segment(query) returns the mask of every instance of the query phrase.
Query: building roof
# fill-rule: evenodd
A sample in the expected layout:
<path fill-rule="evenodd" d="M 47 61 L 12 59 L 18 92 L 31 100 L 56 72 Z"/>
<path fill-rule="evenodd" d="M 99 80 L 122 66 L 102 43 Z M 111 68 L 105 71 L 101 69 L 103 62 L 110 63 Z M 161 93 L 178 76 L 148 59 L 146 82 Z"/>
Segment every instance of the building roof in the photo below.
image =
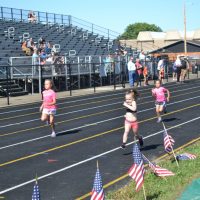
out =
<path fill-rule="evenodd" d="M 169 49 L 170 47 L 174 47 L 179 44 L 184 43 L 184 41 L 182 40 L 178 40 L 180 41 L 177 41 L 162 47 L 163 48 L 159 48 L 150 52 L 151 53 L 156 53 L 161 52 L 166 49 Z M 187 41 L 187 45 L 193 46 L 198 48 L 200 53 L 200 41 Z M 177 50 L 177 52 L 183 52 L 184 50 L 182 47 L 182 51 L 180 51 L 180 47 L 178 47 L 174 50 Z M 173 53 L 173 51 L 170 52 Z"/>
<path fill-rule="evenodd" d="M 174 40 L 175 41 L 179 40 L 184 39 L 184 33 L 183 31 L 173 30 L 168 30 L 170 31 L 163 32 L 159 32 L 143 31 L 139 32 L 137 39 L 137 41 L 143 42 L 147 41 L 151 41 L 160 40 L 170 41 Z M 186 36 L 187 40 L 200 39 L 200 29 L 198 29 L 194 31 L 187 31 Z"/>

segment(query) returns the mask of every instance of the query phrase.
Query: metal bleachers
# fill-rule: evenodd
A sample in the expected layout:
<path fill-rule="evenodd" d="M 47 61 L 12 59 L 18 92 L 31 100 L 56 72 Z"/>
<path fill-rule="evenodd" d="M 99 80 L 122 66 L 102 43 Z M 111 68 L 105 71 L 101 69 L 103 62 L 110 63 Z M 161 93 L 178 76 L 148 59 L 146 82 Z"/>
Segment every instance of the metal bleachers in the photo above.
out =
<path fill-rule="evenodd" d="M 45 38 L 45 41 L 49 41 L 53 44 L 60 44 L 60 54 L 66 54 L 71 50 L 75 50 L 77 55 L 103 55 L 108 54 L 116 51 L 117 41 L 113 35 L 109 34 L 111 31 L 98 26 L 96 26 L 98 29 L 102 29 L 102 34 L 97 31 L 95 33 L 95 25 L 87 23 L 87 29 L 81 24 L 79 19 L 68 16 L 60 15 L 61 19 L 70 19 L 70 22 L 64 23 L 64 20 L 59 23 L 57 18 L 52 21 L 52 19 L 48 17 L 48 12 L 46 15 L 47 18 L 43 20 L 38 19 L 37 23 L 29 23 L 23 13 L 27 13 L 28 11 L 18 9 L 14 9 L 1 7 L 0 28 L 0 46 L 2 50 L 0 54 L 0 57 L 11 57 L 22 56 L 24 55 L 21 49 L 21 42 L 28 39 L 28 37 L 33 38 L 33 41 L 37 43 L 41 36 Z M 14 12 L 21 13 L 20 17 L 14 14 Z M 36 12 L 40 18 L 42 12 Z M 56 15 L 54 13 L 49 16 Z M 103 33 L 108 33 L 108 35 L 106 34 L 103 35 Z M 5 15 L 5 9 L 6 11 L 6 18 Z M 82 23 L 86 24 L 83 20 Z M 14 15 L 17 18 L 13 18 Z M 92 28 L 91 30 L 90 25 Z"/>

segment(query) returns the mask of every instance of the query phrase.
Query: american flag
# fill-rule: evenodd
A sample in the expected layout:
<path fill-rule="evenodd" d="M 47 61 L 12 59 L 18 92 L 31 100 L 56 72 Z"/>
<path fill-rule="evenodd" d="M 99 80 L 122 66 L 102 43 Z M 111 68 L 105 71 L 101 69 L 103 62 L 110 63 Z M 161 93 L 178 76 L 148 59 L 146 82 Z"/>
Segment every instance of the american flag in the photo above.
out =
<path fill-rule="evenodd" d="M 176 156 L 177 160 L 189 160 L 196 159 L 196 155 L 195 155 L 188 153 L 183 153 L 185 154 L 181 154 Z"/>
<path fill-rule="evenodd" d="M 168 134 L 166 129 L 164 129 L 163 138 L 164 136 L 164 147 L 166 152 L 170 153 L 172 151 L 173 147 L 171 146 L 173 146 L 175 142 L 173 138 Z"/>
<path fill-rule="evenodd" d="M 142 154 L 144 161 L 146 161 L 151 169 L 155 175 L 160 177 L 171 176 L 175 175 L 174 173 L 164 168 L 162 168 L 159 166 L 151 162 L 143 155 Z"/>
<path fill-rule="evenodd" d="M 171 176 L 176 175 L 174 173 L 164 168 L 162 168 L 159 166 L 155 164 L 151 163 L 149 163 L 149 166 L 153 171 L 155 175 L 160 177 Z"/>
<path fill-rule="evenodd" d="M 133 146 L 133 157 L 134 163 L 131 168 L 130 168 L 128 172 L 129 176 L 133 178 L 136 183 L 136 191 L 139 191 L 141 188 L 143 184 L 144 180 L 144 171 L 145 173 L 144 167 L 142 155 L 139 149 L 137 144 L 135 143 Z"/>
<path fill-rule="evenodd" d="M 97 169 L 94 181 L 92 193 L 91 198 L 91 200 L 104 200 L 104 193 L 103 188 L 102 181 L 100 173 L 98 166 Z"/>
<path fill-rule="evenodd" d="M 40 195 L 39 186 L 37 181 L 37 177 L 36 180 L 33 190 L 32 199 L 33 200 L 40 200 Z"/>

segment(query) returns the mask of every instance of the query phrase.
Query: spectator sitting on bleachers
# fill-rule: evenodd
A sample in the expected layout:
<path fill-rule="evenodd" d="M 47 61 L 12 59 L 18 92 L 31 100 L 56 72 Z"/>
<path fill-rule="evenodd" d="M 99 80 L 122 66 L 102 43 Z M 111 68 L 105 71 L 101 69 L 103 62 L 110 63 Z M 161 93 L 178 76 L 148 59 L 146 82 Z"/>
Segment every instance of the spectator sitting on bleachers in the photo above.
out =
<path fill-rule="evenodd" d="M 45 44 L 45 39 L 42 35 L 39 40 L 39 44 Z"/>
<path fill-rule="evenodd" d="M 50 54 L 46 60 L 46 64 L 54 64 L 55 59 L 54 54 Z"/>
<path fill-rule="evenodd" d="M 39 64 L 39 58 L 38 51 L 39 50 L 35 49 L 33 54 L 32 57 L 33 65 Z"/>
<path fill-rule="evenodd" d="M 34 50 L 35 46 L 33 41 L 31 37 L 27 43 L 27 49 L 28 47 L 31 51 L 32 53 Z"/>
<path fill-rule="evenodd" d="M 43 44 L 39 44 L 38 50 L 40 53 L 45 50 L 45 45 Z"/>
<path fill-rule="evenodd" d="M 35 23 L 37 20 L 37 18 L 34 12 L 33 11 L 29 11 L 28 16 L 28 21 L 32 23 Z"/>
<path fill-rule="evenodd" d="M 27 56 L 31 56 L 31 51 L 28 47 L 27 49 L 27 43 L 25 40 L 22 44 L 22 50 L 25 54 Z"/>
<path fill-rule="evenodd" d="M 52 50 L 50 42 L 48 42 L 47 44 L 46 42 L 45 53 L 48 55 L 50 55 Z"/>
<path fill-rule="evenodd" d="M 40 58 L 43 60 L 46 60 L 47 56 L 44 50 L 42 50 L 40 54 Z"/>

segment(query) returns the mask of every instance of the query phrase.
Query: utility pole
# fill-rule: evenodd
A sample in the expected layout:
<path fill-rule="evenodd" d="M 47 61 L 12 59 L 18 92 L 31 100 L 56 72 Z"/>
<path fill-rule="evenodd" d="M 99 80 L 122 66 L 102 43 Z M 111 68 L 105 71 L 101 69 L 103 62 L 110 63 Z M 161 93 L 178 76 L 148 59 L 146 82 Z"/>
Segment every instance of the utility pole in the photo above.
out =
<path fill-rule="evenodd" d="M 186 33 L 187 35 L 186 28 L 186 11 L 185 0 L 184 3 L 184 11 L 183 9 L 184 13 L 184 48 L 185 56 L 187 53 L 187 37 Z"/>

